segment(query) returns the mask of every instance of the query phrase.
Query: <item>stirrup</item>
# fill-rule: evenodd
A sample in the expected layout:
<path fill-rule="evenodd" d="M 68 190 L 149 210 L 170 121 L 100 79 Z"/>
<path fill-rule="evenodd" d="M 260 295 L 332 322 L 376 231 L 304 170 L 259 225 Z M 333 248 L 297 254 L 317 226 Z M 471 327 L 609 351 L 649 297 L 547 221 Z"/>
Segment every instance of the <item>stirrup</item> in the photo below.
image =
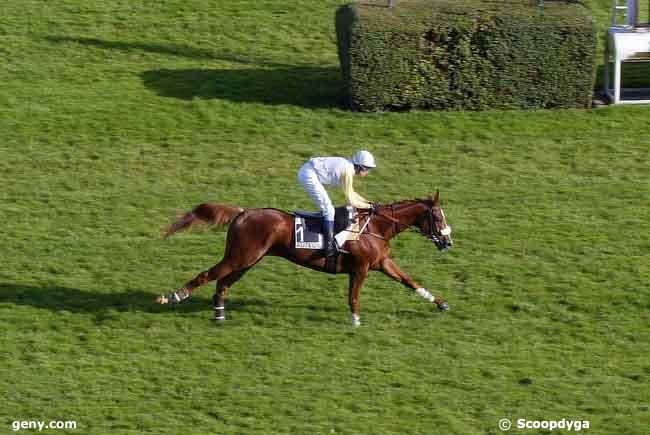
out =
<path fill-rule="evenodd" d="M 337 255 L 339 252 L 338 248 L 337 248 L 336 244 L 331 245 L 333 246 L 329 246 L 322 250 L 325 257 L 329 257 Z"/>

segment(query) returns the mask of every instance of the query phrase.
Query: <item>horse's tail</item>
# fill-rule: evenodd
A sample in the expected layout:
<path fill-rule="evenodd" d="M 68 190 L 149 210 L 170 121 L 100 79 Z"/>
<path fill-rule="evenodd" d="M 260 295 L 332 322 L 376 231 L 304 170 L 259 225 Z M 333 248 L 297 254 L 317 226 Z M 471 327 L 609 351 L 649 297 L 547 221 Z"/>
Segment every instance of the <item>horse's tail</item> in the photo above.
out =
<path fill-rule="evenodd" d="M 176 222 L 164 228 L 161 232 L 163 238 L 166 238 L 179 231 L 187 229 L 195 225 L 200 224 L 211 226 L 218 225 L 229 225 L 244 209 L 240 207 L 230 205 L 214 203 L 204 203 L 199 205 L 189 212 L 180 215 Z"/>

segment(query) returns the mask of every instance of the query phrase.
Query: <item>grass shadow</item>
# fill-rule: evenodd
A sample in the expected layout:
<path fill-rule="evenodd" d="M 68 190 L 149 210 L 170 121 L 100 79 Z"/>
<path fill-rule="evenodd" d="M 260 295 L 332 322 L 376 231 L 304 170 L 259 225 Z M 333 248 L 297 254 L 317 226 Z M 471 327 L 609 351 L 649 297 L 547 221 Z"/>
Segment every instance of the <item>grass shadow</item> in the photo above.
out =
<path fill-rule="evenodd" d="M 289 65 L 270 61 L 266 59 L 258 58 L 253 58 L 232 53 L 218 53 L 211 49 L 195 47 L 181 44 L 146 42 L 113 41 L 94 38 L 90 38 L 67 36 L 58 36 L 46 36 L 44 39 L 52 43 L 59 44 L 77 44 L 86 47 L 127 52 L 142 51 L 149 53 L 159 54 L 201 60 L 212 60 L 230 62 L 242 64 L 252 64 L 273 67 L 286 67 Z"/>
<path fill-rule="evenodd" d="M 195 295 L 183 303 L 176 305 L 160 305 L 154 302 L 156 295 L 138 290 L 115 292 L 85 290 L 56 286 L 44 286 L 40 287 L 8 283 L 0 283 L 0 304 L 11 304 L 19 306 L 29 306 L 54 312 L 67 312 L 94 315 L 99 322 L 112 317 L 111 312 L 165 314 L 172 312 L 185 313 L 204 312 L 207 319 L 212 316 L 212 299 Z M 271 318 L 276 317 L 280 321 L 288 316 L 313 322 L 340 322 L 348 314 L 347 307 L 335 305 L 315 305 L 307 300 L 303 303 L 285 303 L 281 301 L 271 302 L 265 299 L 245 297 L 230 297 L 226 303 L 226 314 L 241 314 Z M 398 317 L 411 318 L 430 318 L 432 314 L 425 311 L 402 310 L 398 312 Z M 389 314 L 382 310 L 367 308 L 362 312 L 368 315 Z"/>
<path fill-rule="evenodd" d="M 115 310 L 121 312 L 141 312 L 156 313 L 169 311 L 169 307 L 162 306 L 155 303 L 156 295 L 138 290 L 115 292 L 84 290 L 55 286 L 36 287 L 18 284 L 2 283 L 0 287 L 0 303 L 8 303 L 16 305 L 24 305 L 49 310 L 54 312 L 65 311 L 76 313 L 98 313 L 110 310 Z M 210 306 L 211 300 L 195 296 L 191 302 L 179 305 L 180 309 L 188 312 L 208 310 Z"/>
<path fill-rule="evenodd" d="M 265 69 L 256 68 L 248 69 L 193 69 L 175 70 L 165 69 L 146 71 L 140 75 L 144 85 L 160 96 L 185 100 L 200 99 L 221 99 L 241 103 L 257 103 L 273 105 L 293 105 L 308 108 L 322 108 L 343 107 L 343 86 L 338 69 L 333 67 L 325 68 L 295 66 Z"/>

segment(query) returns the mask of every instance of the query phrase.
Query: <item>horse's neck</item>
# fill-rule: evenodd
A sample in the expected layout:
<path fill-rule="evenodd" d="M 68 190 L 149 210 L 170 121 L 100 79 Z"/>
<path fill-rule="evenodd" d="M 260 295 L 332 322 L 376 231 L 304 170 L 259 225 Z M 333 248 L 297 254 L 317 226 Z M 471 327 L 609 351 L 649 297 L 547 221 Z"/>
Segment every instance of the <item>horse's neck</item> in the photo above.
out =
<path fill-rule="evenodd" d="M 423 212 L 426 206 L 420 202 L 411 202 L 399 203 L 385 207 L 381 207 L 380 213 L 393 219 L 397 222 L 389 221 L 381 225 L 382 227 L 381 231 L 383 232 L 386 239 L 389 239 L 400 233 L 410 227 L 414 222 L 419 214 Z"/>
<path fill-rule="evenodd" d="M 395 218 L 399 220 L 402 225 L 407 227 L 413 224 L 416 219 L 421 213 L 425 211 L 426 205 L 421 202 L 411 202 L 403 204 L 396 209 L 395 214 Z"/>

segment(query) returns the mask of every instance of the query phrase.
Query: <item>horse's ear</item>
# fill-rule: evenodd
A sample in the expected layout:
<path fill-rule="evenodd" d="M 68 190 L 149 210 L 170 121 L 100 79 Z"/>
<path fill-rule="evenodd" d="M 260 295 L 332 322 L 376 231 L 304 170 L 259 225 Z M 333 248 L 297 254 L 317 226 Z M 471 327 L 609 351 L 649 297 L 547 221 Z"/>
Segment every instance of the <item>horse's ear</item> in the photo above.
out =
<path fill-rule="evenodd" d="M 434 205 L 435 204 L 439 204 L 439 192 L 437 189 L 433 198 Z"/>

